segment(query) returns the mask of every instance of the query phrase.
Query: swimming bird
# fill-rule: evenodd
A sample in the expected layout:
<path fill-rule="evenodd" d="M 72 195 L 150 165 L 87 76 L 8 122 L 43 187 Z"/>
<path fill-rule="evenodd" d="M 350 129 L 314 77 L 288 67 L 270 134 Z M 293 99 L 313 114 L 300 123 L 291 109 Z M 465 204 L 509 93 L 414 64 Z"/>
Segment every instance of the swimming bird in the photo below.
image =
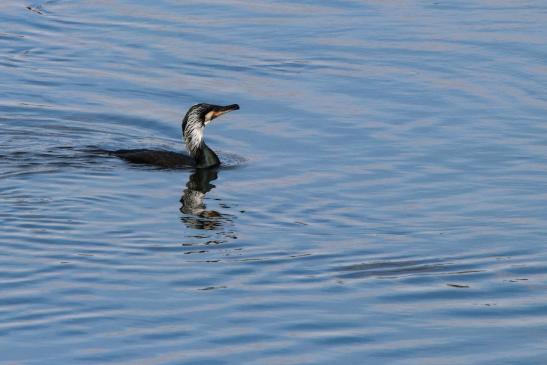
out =
<path fill-rule="evenodd" d="M 182 133 L 184 142 L 189 155 L 163 150 L 136 149 L 132 150 L 121 150 L 113 151 L 112 154 L 132 163 L 147 164 L 165 168 L 183 168 L 187 167 L 203 168 L 214 167 L 220 165 L 220 160 L 214 151 L 208 147 L 204 140 L 204 128 L 214 119 L 225 113 L 239 109 L 238 103 L 225 106 L 221 106 L 202 103 L 191 106 L 182 121 Z"/>

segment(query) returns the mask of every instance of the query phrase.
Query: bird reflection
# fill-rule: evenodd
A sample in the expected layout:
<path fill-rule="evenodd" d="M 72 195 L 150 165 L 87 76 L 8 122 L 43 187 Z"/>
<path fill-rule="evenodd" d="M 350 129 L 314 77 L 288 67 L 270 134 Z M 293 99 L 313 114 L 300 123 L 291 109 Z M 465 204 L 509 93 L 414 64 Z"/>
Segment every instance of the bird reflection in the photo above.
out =
<path fill-rule="evenodd" d="M 180 211 L 185 214 L 181 219 L 188 228 L 204 230 L 216 230 L 221 228 L 226 221 L 231 221 L 230 215 L 223 214 L 214 210 L 207 210 L 205 202 L 206 193 L 216 187 L 210 183 L 218 178 L 218 169 L 213 168 L 207 169 L 198 169 L 190 176 L 180 201 L 181 205 Z"/>

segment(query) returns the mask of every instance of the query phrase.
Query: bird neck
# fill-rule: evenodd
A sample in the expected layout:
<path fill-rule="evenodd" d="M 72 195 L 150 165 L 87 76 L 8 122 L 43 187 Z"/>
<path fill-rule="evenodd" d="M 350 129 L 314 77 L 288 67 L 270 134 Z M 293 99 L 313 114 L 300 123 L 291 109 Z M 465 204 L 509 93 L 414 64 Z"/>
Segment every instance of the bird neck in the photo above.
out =
<path fill-rule="evenodd" d="M 220 165 L 220 161 L 218 157 L 215 152 L 211 149 L 203 142 L 202 142 L 200 147 L 197 151 L 195 155 L 193 156 L 196 162 L 196 167 L 201 168 L 213 167 Z"/>
<path fill-rule="evenodd" d="M 186 147 L 191 157 L 193 157 L 198 168 L 206 168 L 220 165 L 220 161 L 215 152 L 206 145 L 203 139 L 203 131 L 204 127 L 198 123 L 183 123 L 183 136 Z"/>

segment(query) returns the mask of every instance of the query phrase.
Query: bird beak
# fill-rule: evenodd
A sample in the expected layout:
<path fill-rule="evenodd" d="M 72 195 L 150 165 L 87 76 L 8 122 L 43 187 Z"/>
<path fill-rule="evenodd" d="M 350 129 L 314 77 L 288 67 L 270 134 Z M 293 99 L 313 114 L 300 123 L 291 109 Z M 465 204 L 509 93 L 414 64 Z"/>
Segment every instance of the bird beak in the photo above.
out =
<path fill-rule="evenodd" d="M 227 113 L 231 111 L 238 110 L 240 105 L 236 104 L 231 104 L 233 105 L 221 106 L 215 106 L 212 111 L 208 112 L 206 116 L 206 120 L 212 120 L 223 114 Z"/>

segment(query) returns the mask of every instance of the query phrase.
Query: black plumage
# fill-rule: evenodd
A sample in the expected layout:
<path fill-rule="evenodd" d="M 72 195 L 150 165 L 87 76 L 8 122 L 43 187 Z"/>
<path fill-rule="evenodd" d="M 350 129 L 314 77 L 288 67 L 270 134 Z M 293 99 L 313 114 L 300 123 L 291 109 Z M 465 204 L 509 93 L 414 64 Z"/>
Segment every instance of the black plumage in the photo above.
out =
<path fill-rule="evenodd" d="M 183 141 L 189 154 L 185 154 L 166 150 L 136 149 L 111 151 L 110 153 L 131 163 L 152 165 L 163 168 L 203 168 L 214 167 L 220 165 L 220 161 L 216 153 L 205 144 L 203 136 L 205 126 L 218 116 L 231 111 L 240 109 L 238 105 L 234 104 L 226 106 L 221 106 L 206 104 L 197 104 L 190 108 L 183 119 L 182 126 Z"/>

